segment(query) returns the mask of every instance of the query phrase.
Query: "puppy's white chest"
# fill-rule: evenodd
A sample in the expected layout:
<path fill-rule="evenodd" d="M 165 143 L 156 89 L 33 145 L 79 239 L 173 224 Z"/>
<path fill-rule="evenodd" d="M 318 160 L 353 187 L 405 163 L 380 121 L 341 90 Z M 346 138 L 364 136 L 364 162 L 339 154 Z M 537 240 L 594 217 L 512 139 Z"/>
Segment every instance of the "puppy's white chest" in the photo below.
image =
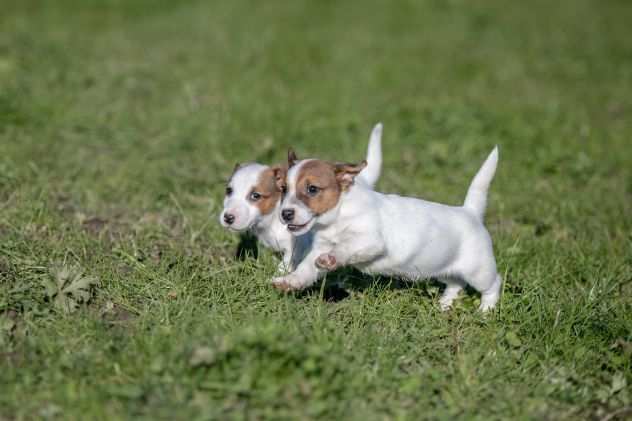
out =
<path fill-rule="evenodd" d="M 292 238 L 290 234 L 284 228 L 283 230 L 278 227 L 272 226 L 265 230 L 263 230 L 257 233 L 258 238 L 261 243 L 277 252 L 283 252 L 291 249 L 292 245 Z"/>

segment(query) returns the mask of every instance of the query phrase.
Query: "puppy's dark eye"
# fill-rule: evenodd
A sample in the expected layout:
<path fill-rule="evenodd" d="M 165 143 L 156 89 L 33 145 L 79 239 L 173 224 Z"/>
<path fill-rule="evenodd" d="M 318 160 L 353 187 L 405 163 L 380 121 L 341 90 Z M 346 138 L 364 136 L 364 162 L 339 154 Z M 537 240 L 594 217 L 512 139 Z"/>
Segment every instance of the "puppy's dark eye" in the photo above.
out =
<path fill-rule="evenodd" d="M 252 192 L 250 195 L 250 200 L 253 201 L 257 201 L 261 199 L 261 194 L 257 192 Z"/>
<path fill-rule="evenodd" d="M 308 195 L 313 196 L 317 195 L 319 193 L 320 189 L 319 187 L 312 185 L 308 185 L 307 187 L 307 191 Z"/>
<path fill-rule="evenodd" d="M 230 187 L 226 187 L 226 192 L 225 190 L 226 196 L 228 196 L 232 195 L 233 191 L 234 190 Z"/>

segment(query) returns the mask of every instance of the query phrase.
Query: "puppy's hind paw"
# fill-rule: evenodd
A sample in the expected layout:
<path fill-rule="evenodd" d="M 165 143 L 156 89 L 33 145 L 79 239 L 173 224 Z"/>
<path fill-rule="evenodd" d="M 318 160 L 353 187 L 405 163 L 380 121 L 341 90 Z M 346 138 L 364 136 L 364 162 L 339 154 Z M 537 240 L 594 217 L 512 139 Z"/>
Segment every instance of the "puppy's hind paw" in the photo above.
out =
<path fill-rule="evenodd" d="M 317 268 L 328 271 L 332 271 L 336 269 L 338 265 L 336 257 L 330 254 L 324 254 L 321 255 L 316 259 L 315 264 Z"/>

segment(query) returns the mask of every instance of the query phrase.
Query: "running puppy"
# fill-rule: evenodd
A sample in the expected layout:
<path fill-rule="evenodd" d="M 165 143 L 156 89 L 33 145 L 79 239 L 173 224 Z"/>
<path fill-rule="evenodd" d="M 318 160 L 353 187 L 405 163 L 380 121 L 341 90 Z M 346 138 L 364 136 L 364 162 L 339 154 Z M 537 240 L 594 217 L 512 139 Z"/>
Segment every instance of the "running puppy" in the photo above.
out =
<path fill-rule="evenodd" d="M 312 238 L 311 234 L 293 236 L 281 222 L 279 213 L 281 200 L 283 194 L 281 181 L 285 179 L 287 167 L 283 166 L 268 166 L 256 163 L 237 164 L 227 184 L 223 210 L 219 217 L 220 222 L 224 227 L 237 232 L 251 231 L 263 245 L 281 253 L 283 257 L 278 270 L 286 272 L 295 268 L 311 245 Z M 382 132 L 382 126 L 380 122 L 374 128 L 370 136 L 367 155 L 368 167 L 358 175 L 358 180 L 368 189 L 372 189 L 380 176 L 382 164 L 381 138 Z M 292 152 L 290 159 L 296 159 Z"/>
<path fill-rule="evenodd" d="M 448 286 L 440 300 L 441 309 L 448 309 L 466 283 L 482 293 L 480 310 L 485 311 L 494 308 L 499 298 L 502 279 L 497 272 L 490 235 L 483 224 L 488 190 L 497 166 L 498 151 L 495 147 L 470 184 L 463 206 L 455 207 L 403 196 L 382 194 L 366 188 L 362 183 L 354 182 L 366 165 L 366 161 L 356 165 L 332 163 L 313 159 L 303 160 L 290 165 L 285 185 L 287 192 L 281 206 L 281 220 L 294 235 L 299 236 L 311 231 L 315 234 L 313 245 L 309 253 L 291 274 L 273 279 L 274 286 L 285 291 L 302 289 L 311 285 L 327 271 L 339 266 L 351 265 L 366 273 L 398 276 L 413 280 L 432 277 L 438 278 Z"/>

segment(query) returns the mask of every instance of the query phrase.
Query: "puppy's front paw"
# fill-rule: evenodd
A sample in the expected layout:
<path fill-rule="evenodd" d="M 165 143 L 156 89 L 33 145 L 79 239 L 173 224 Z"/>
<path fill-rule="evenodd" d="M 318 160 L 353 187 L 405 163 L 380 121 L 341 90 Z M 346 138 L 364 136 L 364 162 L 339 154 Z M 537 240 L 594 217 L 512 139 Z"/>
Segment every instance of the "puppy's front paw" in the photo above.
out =
<path fill-rule="evenodd" d="M 325 253 L 321 255 L 316 259 L 315 263 L 316 267 L 317 267 L 323 270 L 332 271 L 336 269 L 338 265 L 336 257 L 330 254 Z"/>
<path fill-rule="evenodd" d="M 272 283 L 273 287 L 280 291 L 284 292 L 288 292 L 297 291 L 303 289 L 303 285 L 297 277 L 293 275 L 287 275 L 285 276 L 277 277 L 273 278 Z"/>

